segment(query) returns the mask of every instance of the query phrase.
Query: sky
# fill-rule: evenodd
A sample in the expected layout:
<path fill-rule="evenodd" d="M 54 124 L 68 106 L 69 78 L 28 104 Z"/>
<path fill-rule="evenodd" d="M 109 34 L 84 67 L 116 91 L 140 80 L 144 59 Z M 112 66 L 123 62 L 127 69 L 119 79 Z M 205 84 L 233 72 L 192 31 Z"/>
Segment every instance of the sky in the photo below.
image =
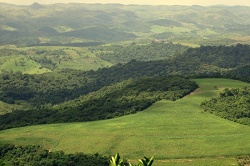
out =
<path fill-rule="evenodd" d="M 104 3 L 102 4 L 111 3 L 132 4 L 152 5 L 199 5 L 203 6 L 216 5 L 231 5 L 229 6 L 237 5 L 250 6 L 250 0 L 0 0 L 0 2 L 4 2 L 13 4 L 24 5 L 29 5 L 35 2 L 37 2 L 41 4 L 45 4 L 64 3 L 76 2 L 79 3 Z"/>

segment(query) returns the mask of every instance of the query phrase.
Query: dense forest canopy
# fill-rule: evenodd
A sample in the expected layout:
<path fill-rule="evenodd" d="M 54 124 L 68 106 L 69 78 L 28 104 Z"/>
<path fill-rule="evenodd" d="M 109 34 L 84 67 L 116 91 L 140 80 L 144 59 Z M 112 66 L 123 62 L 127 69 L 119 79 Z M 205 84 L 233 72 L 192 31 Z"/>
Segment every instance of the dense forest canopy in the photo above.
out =
<path fill-rule="evenodd" d="M 52 152 L 48 149 L 44 149 L 40 146 L 29 145 L 27 146 L 16 146 L 12 144 L 0 144 L 0 164 L 1 166 L 8 165 L 16 165 L 43 166 L 56 166 L 69 165 L 80 166 L 84 165 L 91 166 L 108 166 L 109 162 L 108 161 L 108 157 L 102 156 L 98 154 L 97 153 L 93 155 L 89 155 L 82 153 L 70 154 L 66 154 L 62 151 L 54 152 Z"/>
<path fill-rule="evenodd" d="M 225 89 L 219 96 L 208 101 L 204 101 L 201 105 L 201 106 L 204 110 L 215 114 L 216 115 L 221 117 L 227 119 L 240 123 L 248 125 L 250 125 L 250 90 L 249 86 L 241 89 Z"/>
<path fill-rule="evenodd" d="M 183 53 L 187 50 L 187 47 L 183 46 L 179 44 L 167 43 L 162 43 L 152 42 L 152 43 L 144 45 L 140 45 L 132 44 L 128 46 L 117 45 L 107 46 L 102 46 L 95 48 L 98 50 L 104 50 L 107 52 L 102 52 L 97 56 L 104 60 L 108 61 L 114 64 L 121 63 L 126 63 L 132 60 L 133 59 L 139 61 L 147 61 L 160 60 L 164 60 L 169 59 Z"/>

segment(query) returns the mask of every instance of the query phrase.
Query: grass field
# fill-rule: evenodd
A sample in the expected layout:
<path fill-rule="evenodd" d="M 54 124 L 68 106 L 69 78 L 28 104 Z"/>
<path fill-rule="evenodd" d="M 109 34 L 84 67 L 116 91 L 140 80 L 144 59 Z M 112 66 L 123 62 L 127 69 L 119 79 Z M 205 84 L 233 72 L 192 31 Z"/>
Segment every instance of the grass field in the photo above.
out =
<path fill-rule="evenodd" d="M 15 55 L 13 56 L 5 58 L 5 63 L 4 64 L 0 66 L 0 70 L 11 71 L 16 72 L 18 71 L 23 73 L 34 74 L 41 74 L 46 72 L 50 72 L 50 70 L 45 68 L 41 68 L 41 65 L 30 59 L 25 56 L 19 55 Z M 1 58 L 2 61 L 4 58 Z M 10 59 L 7 59 L 8 58 Z"/>
<path fill-rule="evenodd" d="M 151 27 L 151 31 L 155 33 L 171 32 L 177 34 L 183 33 L 185 32 L 189 32 L 193 30 L 183 27 L 168 27 L 164 26 L 154 25 L 152 26 Z"/>
<path fill-rule="evenodd" d="M 139 113 L 118 118 L 108 120 L 80 123 L 57 124 L 33 126 L 0 131 L 0 138 L 1 142 L 8 142 L 18 144 L 39 144 L 53 151 L 58 150 L 62 150 L 68 153 L 78 152 L 81 151 L 87 153 L 98 153 L 106 155 L 112 155 L 118 152 L 125 157 L 133 160 L 147 156 L 155 156 L 155 166 L 172 165 L 178 165 L 182 166 L 191 165 L 237 165 L 235 156 L 245 154 L 250 154 L 250 127 L 242 125 L 223 119 L 211 114 L 202 111 L 199 106 L 202 101 L 215 96 L 226 87 L 231 88 L 249 86 L 249 84 L 234 80 L 220 79 L 198 79 L 196 80 L 200 87 L 196 91 L 180 100 L 174 101 L 167 101 L 163 100 L 156 103 L 144 111 Z"/>
<path fill-rule="evenodd" d="M 88 48 L 82 47 L 53 46 L 48 47 L 48 46 L 24 47 L 0 46 L 0 71 L 11 71 L 15 72 L 19 71 L 23 73 L 34 74 L 40 74 L 48 72 L 51 72 L 51 70 L 55 70 L 66 68 L 68 69 L 87 70 L 96 70 L 103 67 L 110 67 L 112 64 L 108 62 L 101 59 L 95 55 L 95 53 L 89 51 Z M 46 53 L 39 54 L 35 51 L 43 51 Z M 9 53 L 4 53 L 8 55 L 3 56 L 4 52 L 6 52 L 6 49 L 8 49 Z M 52 69 L 50 67 L 52 62 L 54 64 L 54 68 Z M 41 62 L 34 60 L 38 58 Z"/>

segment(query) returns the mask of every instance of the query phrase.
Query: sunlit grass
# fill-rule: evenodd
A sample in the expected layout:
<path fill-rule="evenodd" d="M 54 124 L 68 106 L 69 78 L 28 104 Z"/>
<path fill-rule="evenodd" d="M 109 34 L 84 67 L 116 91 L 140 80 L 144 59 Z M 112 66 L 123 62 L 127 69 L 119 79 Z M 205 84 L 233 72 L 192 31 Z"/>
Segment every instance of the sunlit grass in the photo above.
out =
<path fill-rule="evenodd" d="M 3 71 L 14 72 L 19 72 L 31 74 L 40 74 L 48 72 L 51 72 L 51 70 L 58 70 L 68 68 L 66 69 L 89 70 L 96 70 L 103 67 L 109 67 L 114 64 L 103 60 L 96 56 L 94 52 L 89 51 L 88 48 L 82 47 L 77 47 L 55 46 L 50 46 L 24 47 L 4 46 L 0 46 L 0 50 L 1 49 L 5 48 L 27 53 L 27 55 L 19 55 L 21 54 L 16 55 L 11 54 L 7 56 L 0 56 L 0 74 L 2 70 Z M 43 57 L 43 56 L 52 61 L 55 65 L 55 69 L 48 68 L 46 65 L 40 64 L 34 60 L 34 57 L 39 57 Z M 63 50 L 65 53 L 65 55 L 59 55 L 61 54 L 53 55 L 37 55 L 36 50 L 52 51 Z M 60 58 L 53 57 L 58 55 Z M 69 56 L 72 59 L 68 59 Z"/>
<path fill-rule="evenodd" d="M 185 32 L 189 32 L 193 30 L 183 27 L 168 27 L 156 25 L 152 25 L 154 26 L 151 26 L 151 31 L 155 33 L 171 32 L 174 33 L 179 34 Z"/>

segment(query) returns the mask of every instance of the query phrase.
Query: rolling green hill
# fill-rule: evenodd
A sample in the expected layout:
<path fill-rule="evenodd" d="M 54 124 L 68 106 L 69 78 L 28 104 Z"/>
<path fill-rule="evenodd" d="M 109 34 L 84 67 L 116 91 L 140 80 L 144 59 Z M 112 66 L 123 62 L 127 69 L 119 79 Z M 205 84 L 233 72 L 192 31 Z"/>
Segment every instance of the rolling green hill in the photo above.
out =
<path fill-rule="evenodd" d="M 68 101 L 64 103 L 58 104 L 53 107 L 47 106 L 37 106 L 36 108 L 25 110 L 15 110 L 9 113 L 0 116 L 0 130 L 10 128 L 32 125 L 53 123 L 72 122 L 77 122 L 90 121 L 113 118 L 142 111 L 154 103 L 162 99 L 177 100 L 192 92 L 197 88 L 197 84 L 187 79 L 179 77 L 150 77 L 146 78 L 142 78 L 126 80 L 112 85 L 103 87 L 99 90 Z M 14 96 L 19 99 L 22 97 L 29 101 L 29 97 L 33 97 L 33 92 L 28 89 L 21 87 L 15 90 L 19 92 L 19 94 Z M 49 93 L 50 100 L 53 100 L 57 94 L 52 93 Z M 65 90 L 62 96 L 70 98 L 66 96 L 68 92 Z M 12 91 L 7 91 L 6 95 L 13 93 Z M 3 97 L 4 100 L 7 97 Z"/>
<path fill-rule="evenodd" d="M 241 125 L 218 117 L 212 114 L 204 112 L 200 107 L 200 103 L 205 100 L 215 96 L 225 88 L 236 88 L 245 86 L 249 86 L 249 84 L 234 80 L 220 79 L 196 79 L 195 81 L 199 84 L 200 88 L 193 93 L 180 100 L 174 101 L 163 100 L 156 103 L 144 111 L 139 113 L 109 120 L 81 123 L 71 123 L 33 126 L 0 131 L 0 141 L 6 143 L 6 142 L 25 145 L 26 144 L 39 144 L 53 151 L 58 150 L 62 150 L 68 153 L 80 151 L 87 153 L 93 153 L 98 152 L 102 154 L 109 155 L 118 152 L 124 155 L 126 158 L 133 159 L 139 158 L 144 155 L 149 156 L 155 155 L 156 159 L 156 165 L 235 165 L 237 160 L 232 157 L 250 153 L 249 148 L 250 130 L 249 126 Z"/>
<path fill-rule="evenodd" d="M 87 71 L 88 70 L 96 70 L 99 68 L 108 67 L 112 65 L 111 63 L 103 60 L 96 56 L 94 52 L 89 51 L 87 47 L 83 47 L 82 48 L 80 44 L 78 47 L 66 46 L 44 46 L 24 47 L 8 46 L 4 46 L 0 47 L 0 73 L 13 72 L 18 72 L 30 74 L 40 74 L 63 69 L 74 69 Z"/>

